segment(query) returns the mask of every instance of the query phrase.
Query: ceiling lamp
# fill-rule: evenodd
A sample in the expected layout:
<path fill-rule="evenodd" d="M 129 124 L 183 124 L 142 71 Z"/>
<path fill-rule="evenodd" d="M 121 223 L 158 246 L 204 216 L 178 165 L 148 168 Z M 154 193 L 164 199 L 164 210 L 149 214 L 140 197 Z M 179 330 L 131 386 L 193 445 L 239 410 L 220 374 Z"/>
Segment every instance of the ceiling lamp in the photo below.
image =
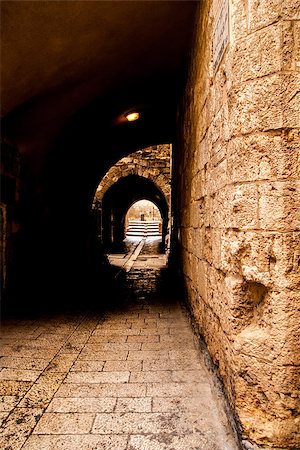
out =
<path fill-rule="evenodd" d="M 139 119 L 140 115 L 138 112 L 131 112 L 125 115 L 125 116 L 128 121 L 132 122 L 133 121 L 137 121 L 135 120 Z"/>

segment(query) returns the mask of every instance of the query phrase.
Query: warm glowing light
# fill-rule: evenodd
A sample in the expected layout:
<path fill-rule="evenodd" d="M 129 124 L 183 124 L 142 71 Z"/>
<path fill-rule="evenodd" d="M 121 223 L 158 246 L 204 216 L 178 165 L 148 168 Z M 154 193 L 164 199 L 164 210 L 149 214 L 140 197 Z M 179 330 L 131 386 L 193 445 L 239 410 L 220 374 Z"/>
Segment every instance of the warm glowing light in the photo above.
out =
<path fill-rule="evenodd" d="M 139 119 L 140 115 L 138 112 L 132 112 L 130 113 L 125 116 L 128 121 L 134 121 L 138 119 Z"/>

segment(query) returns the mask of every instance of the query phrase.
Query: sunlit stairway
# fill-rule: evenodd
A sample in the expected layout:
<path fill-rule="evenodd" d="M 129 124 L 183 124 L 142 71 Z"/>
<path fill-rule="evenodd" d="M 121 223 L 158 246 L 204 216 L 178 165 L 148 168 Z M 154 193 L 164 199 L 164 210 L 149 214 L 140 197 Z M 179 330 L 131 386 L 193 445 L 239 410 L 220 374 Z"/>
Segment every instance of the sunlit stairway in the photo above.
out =
<path fill-rule="evenodd" d="M 160 221 L 156 220 L 143 221 L 139 220 L 129 220 L 126 235 L 128 237 L 138 237 L 142 236 L 144 237 L 161 236 L 160 225 Z"/>

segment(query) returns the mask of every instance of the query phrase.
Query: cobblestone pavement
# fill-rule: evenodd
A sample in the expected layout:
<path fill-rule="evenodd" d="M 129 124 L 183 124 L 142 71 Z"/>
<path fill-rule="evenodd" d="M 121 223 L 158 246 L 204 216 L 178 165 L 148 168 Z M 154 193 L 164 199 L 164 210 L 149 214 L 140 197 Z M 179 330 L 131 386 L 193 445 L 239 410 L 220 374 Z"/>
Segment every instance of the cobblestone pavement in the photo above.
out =
<path fill-rule="evenodd" d="M 12 450 L 156 450 L 237 450 L 236 445 L 206 368 L 185 310 L 178 301 L 170 301 L 158 296 L 157 289 L 160 273 L 159 269 L 138 268 L 134 266 L 127 276 L 127 300 L 122 301 L 120 306 L 101 314 L 91 313 L 72 315 L 45 316 L 32 320 L 8 320 L 2 322 L 1 365 L 0 379 L 1 383 L 0 417 L 3 423 L 0 445 L 1 449 Z"/>

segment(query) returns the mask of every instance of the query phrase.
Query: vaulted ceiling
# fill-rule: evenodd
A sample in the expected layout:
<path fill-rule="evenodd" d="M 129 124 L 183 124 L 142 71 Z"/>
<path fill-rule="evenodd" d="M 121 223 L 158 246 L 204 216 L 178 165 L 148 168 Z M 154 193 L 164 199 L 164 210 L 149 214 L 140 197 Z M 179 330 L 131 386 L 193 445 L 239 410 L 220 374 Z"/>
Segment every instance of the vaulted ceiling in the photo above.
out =
<path fill-rule="evenodd" d="M 169 141 L 174 128 L 176 108 L 189 47 L 195 11 L 198 2 L 192 1 L 5 1 L 1 2 L 2 61 L 1 90 L 1 102 L 3 122 L 3 134 L 25 154 L 31 154 L 37 159 L 37 153 L 46 153 L 66 126 L 78 132 L 78 124 L 83 124 L 84 133 L 93 135 L 94 129 L 104 135 L 108 129 L 113 143 L 116 153 L 114 159 L 142 144 L 142 139 L 147 144 L 154 140 Z M 130 108 L 137 108 L 141 113 L 140 123 L 126 129 L 122 120 L 122 114 Z M 106 147 L 111 139 L 106 133 Z"/>

